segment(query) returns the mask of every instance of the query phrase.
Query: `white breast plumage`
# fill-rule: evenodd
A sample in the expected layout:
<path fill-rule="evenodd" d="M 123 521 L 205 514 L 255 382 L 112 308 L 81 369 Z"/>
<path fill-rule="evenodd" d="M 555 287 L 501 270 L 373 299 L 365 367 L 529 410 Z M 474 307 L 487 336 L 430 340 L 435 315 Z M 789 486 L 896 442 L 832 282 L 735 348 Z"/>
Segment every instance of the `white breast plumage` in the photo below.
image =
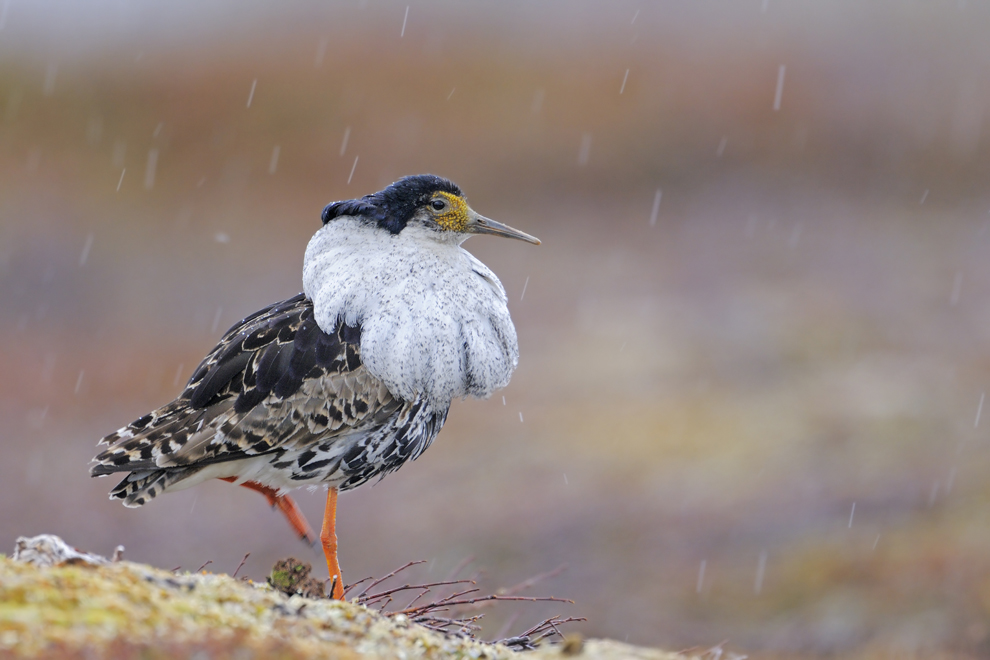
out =
<path fill-rule="evenodd" d="M 326 224 L 311 240 L 305 254 L 303 279 L 305 293 L 313 302 L 317 322 L 324 331 L 332 331 L 340 321 L 361 327 L 361 357 L 369 372 L 383 381 L 394 395 L 410 401 L 424 396 L 437 406 L 447 406 L 453 398 L 469 395 L 485 397 L 507 384 L 518 360 L 517 336 L 508 311 L 505 290 L 493 272 L 459 245 L 463 237 L 440 242 L 432 230 L 410 226 L 397 235 L 354 218 L 340 217 Z"/>

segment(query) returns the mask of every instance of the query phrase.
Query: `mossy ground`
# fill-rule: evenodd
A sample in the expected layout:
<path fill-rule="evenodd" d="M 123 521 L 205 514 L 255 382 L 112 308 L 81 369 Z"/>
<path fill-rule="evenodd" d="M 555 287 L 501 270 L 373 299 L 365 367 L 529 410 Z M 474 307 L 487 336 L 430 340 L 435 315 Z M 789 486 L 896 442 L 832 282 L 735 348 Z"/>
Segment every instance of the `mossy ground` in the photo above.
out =
<path fill-rule="evenodd" d="M 240 660 L 259 657 L 298 658 L 482 658 L 498 660 L 560 656 L 564 647 L 548 645 L 524 656 L 502 646 L 481 643 L 460 637 L 440 635 L 399 617 L 387 618 L 355 603 L 283 595 L 269 586 L 206 572 L 175 574 L 136 563 L 120 562 L 102 566 L 82 564 L 41 568 L 0 556 L 0 657 L 117 658 L 236 658 Z M 606 642 L 587 642 L 580 654 L 590 658 L 639 658 L 661 660 L 682 656 Z"/>

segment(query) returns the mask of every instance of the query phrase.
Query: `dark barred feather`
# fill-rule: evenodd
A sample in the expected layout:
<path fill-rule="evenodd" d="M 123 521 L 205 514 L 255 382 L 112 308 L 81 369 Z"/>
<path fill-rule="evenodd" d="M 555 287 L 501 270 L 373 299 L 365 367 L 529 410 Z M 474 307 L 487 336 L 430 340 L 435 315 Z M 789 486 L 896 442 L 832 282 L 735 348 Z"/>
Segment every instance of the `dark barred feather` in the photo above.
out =
<path fill-rule="evenodd" d="M 130 472 L 110 494 L 138 506 L 209 465 L 271 454 L 271 470 L 284 472 L 294 481 L 335 480 L 348 489 L 398 467 L 409 458 L 417 456 L 432 441 L 446 417 L 446 410 L 434 412 L 415 402 L 408 403 L 392 396 L 384 385 L 364 368 L 360 354 L 360 328 L 340 323 L 332 334 L 323 332 L 315 322 L 311 301 L 301 294 L 249 316 L 231 328 L 196 370 L 179 398 L 101 440 L 109 447 L 97 456 L 90 472 L 94 477 L 117 472 Z"/>

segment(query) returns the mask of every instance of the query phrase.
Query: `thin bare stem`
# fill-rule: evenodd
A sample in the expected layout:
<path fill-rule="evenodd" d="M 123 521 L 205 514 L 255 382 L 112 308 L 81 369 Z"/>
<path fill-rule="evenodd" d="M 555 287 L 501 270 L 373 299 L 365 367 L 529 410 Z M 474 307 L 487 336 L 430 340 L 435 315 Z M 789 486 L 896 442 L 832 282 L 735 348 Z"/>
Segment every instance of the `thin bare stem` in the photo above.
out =
<path fill-rule="evenodd" d="M 560 602 L 573 604 L 572 600 L 553 597 L 532 597 L 491 595 L 465 599 L 455 600 L 451 600 L 458 596 L 479 590 L 475 589 L 456 594 L 430 605 L 397 612 L 394 614 L 408 614 L 421 610 L 427 611 L 435 606 L 447 608 L 459 605 L 468 605 L 481 602 L 494 601 L 516 601 L 539 602 Z"/>
<path fill-rule="evenodd" d="M 416 619 L 415 622 L 435 628 L 452 626 L 454 625 L 459 626 L 465 629 L 479 630 L 481 626 L 475 625 L 475 622 L 481 619 L 484 615 L 477 615 L 472 617 L 463 619 L 458 619 L 436 616 L 425 617 L 422 619 Z"/>
<path fill-rule="evenodd" d="M 363 585 L 362 589 L 352 600 L 366 606 L 374 608 L 385 616 L 394 617 L 403 615 L 413 622 L 443 634 L 459 635 L 474 639 L 481 628 L 478 622 L 485 614 L 468 612 L 504 601 L 574 603 L 570 600 L 551 596 L 545 597 L 521 596 L 517 594 L 561 573 L 567 567 L 563 564 L 550 571 L 536 575 L 510 587 L 489 595 L 481 595 L 474 579 L 483 573 L 476 570 L 470 579 L 455 579 L 475 558 L 470 557 L 458 563 L 444 580 L 419 584 L 410 582 L 376 592 L 373 591 L 388 580 L 416 565 L 427 563 L 423 560 L 409 562 L 378 579 L 368 577 L 346 587 L 345 595 Z M 562 618 L 556 615 L 542 621 L 520 635 L 503 638 L 518 619 L 518 613 L 513 613 L 495 639 L 515 650 L 533 649 L 541 640 L 555 636 L 563 637 L 559 625 L 585 620 L 582 618 Z M 415 593 L 411 600 L 401 609 L 391 611 L 396 594 Z M 429 602 L 422 602 L 427 595 L 432 595 Z M 452 593 L 444 595 L 448 588 Z"/>
<path fill-rule="evenodd" d="M 568 564 L 564 563 L 552 570 L 532 577 L 504 590 L 498 590 L 500 595 L 510 596 L 529 588 L 545 580 L 556 576 L 566 570 Z"/>
<path fill-rule="evenodd" d="M 349 591 L 359 585 L 366 581 L 374 579 L 373 576 L 369 576 L 351 584 L 346 586 L 344 590 L 345 597 Z"/>
<path fill-rule="evenodd" d="M 546 620 L 545 624 L 553 631 L 552 633 L 548 631 L 540 635 L 539 640 L 549 637 L 555 634 L 562 638 L 564 637 L 557 628 L 555 624 L 557 617 L 553 617 L 553 618 Z"/>
<path fill-rule="evenodd" d="M 426 560 L 419 560 L 417 561 L 411 561 L 388 574 L 383 577 L 376 580 L 371 583 L 357 596 L 359 599 L 366 595 L 368 591 L 383 582 L 401 572 L 415 565 L 426 563 Z"/>
<path fill-rule="evenodd" d="M 430 593 L 430 589 L 425 589 L 419 593 L 413 600 L 406 604 L 406 606 L 402 609 L 407 609 L 411 608 L 414 603 L 427 594 Z"/>
<path fill-rule="evenodd" d="M 494 642 L 524 649 L 529 649 L 534 648 L 535 643 L 554 635 L 563 636 L 557 626 L 567 623 L 584 621 L 587 620 L 583 618 L 569 617 L 563 619 L 556 615 L 542 621 L 535 626 L 518 635 L 509 638 L 501 639 Z M 534 635 L 539 635 L 536 639 L 532 639 Z"/>
<path fill-rule="evenodd" d="M 235 578 L 246 562 L 250 555 L 248 552 L 242 559 L 235 570 L 230 577 Z"/>
<path fill-rule="evenodd" d="M 476 588 L 472 588 L 457 592 L 436 601 L 434 604 L 438 606 L 449 606 L 452 600 L 468 594 L 473 593 L 480 591 L 480 589 Z"/>
<path fill-rule="evenodd" d="M 454 580 L 418 585 L 414 585 L 408 584 L 371 595 L 366 596 L 362 602 L 367 601 L 372 601 L 402 591 L 417 589 L 428 589 L 434 587 L 458 584 L 470 583 L 466 580 Z"/>

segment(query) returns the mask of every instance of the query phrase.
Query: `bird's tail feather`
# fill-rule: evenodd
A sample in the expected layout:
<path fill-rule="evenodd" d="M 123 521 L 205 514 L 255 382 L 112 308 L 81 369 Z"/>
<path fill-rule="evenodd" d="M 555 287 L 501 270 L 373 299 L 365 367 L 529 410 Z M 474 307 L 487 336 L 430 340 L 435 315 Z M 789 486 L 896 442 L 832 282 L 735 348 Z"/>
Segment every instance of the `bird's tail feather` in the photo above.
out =
<path fill-rule="evenodd" d="M 130 473 L 114 487 L 110 494 L 110 499 L 122 499 L 125 506 L 130 507 L 136 507 L 141 506 L 165 491 L 170 487 L 199 471 L 202 467 L 187 467 L 183 468 L 174 468 L 138 471 Z"/>

